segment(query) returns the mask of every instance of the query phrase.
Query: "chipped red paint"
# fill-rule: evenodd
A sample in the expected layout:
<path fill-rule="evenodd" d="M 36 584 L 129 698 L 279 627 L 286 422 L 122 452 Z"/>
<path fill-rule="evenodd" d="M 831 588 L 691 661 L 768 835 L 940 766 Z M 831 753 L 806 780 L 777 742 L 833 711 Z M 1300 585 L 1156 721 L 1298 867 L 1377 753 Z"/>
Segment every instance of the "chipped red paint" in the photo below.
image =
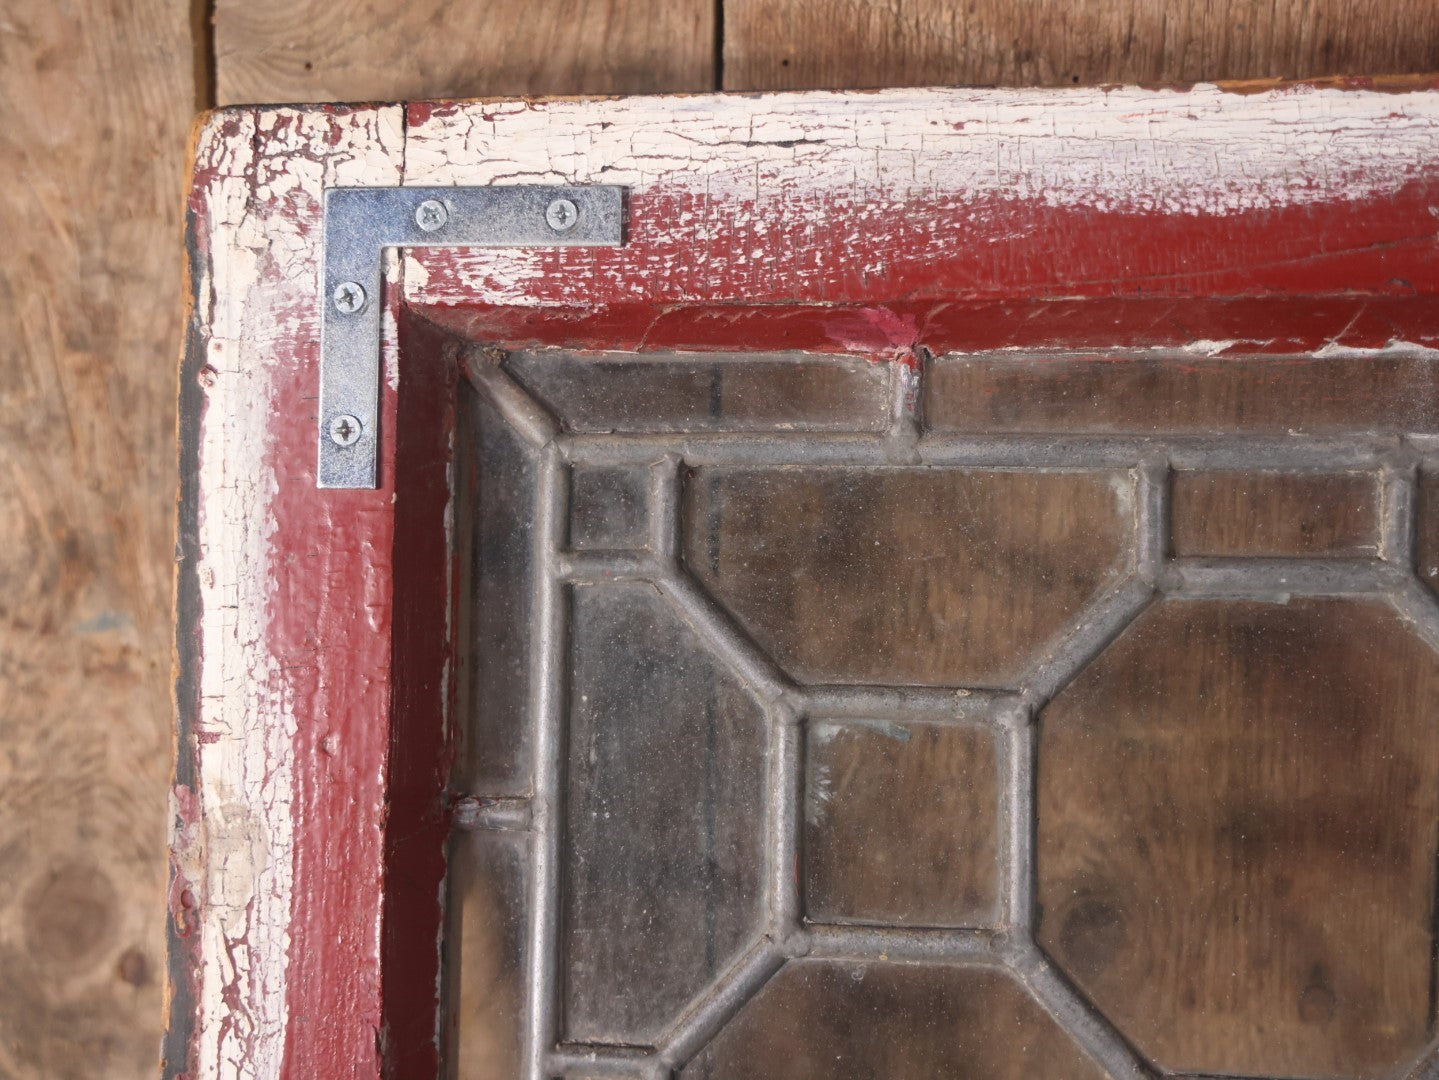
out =
<path fill-rule="evenodd" d="M 811 213 L 795 214 L 795 224 L 766 220 L 766 207 L 685 193 L 667 197 L 660 183 L 630 200 L 629 240 L 623 248 L 541 252 L 536 274 L 524 283 L 528 304 L 702 303 L 729 300 L 757 303 L 843 303 L 925 299 L 1021 299 L 1362 294 L 1400 296 L 1434 291 L 1439 258 L 1439 220 L 1429 211 L 1439 193 L 1438 161 L 1431 176 L 1409 182 L 1392 197 L 1212 213 L 1162 214 L 1054 207 L 1041 201 L 917 197 L 891 207 L 837 198 L 826 206 L 822 226 Z M 473 253 L 431 248 L 421 256 L 430 277 L 419 295 L 439 298 L 473 291 L 455 271 L 478 263 Z"/>
<path fill-rule="evenodd" d="M 755 227 L 756 208 L 655 191 L 632 200 L 629 242 L 621 249 L 542 253 L 524 305 L 465 303 L 478 291 L 505 292 L 475 253 L 435 248 L 413 254 L 428 277 L 409 297 L 446 325 L 485 340 L 603 348 L 740 348 L 762 338 L 769 347 L 885 354 L 922 345 L 937 352 L 1014 348 L 1182 346 L 1195 341 L 1234 341 L 1233 352 L 1295 352 L 1331 345 L 1377 348 L 1395 339 L 1439 346 L 1439 221 L 1430 205 L 1439 199 L 1439 160 L 1432 176 L 1409 183 L 1392 198 L 1212 214 L 1165 215 L 1070 210 L 1030 200 L 959 205 L 941 200 L 889 207 L 837 201 L 828 208 L 825 226 Z M 714 223 L 749 222 L 731 231 Z"/>
<path fill-rule="evenodd" d="M 312 404 L 319 373 L 318 341 L 296 340 L 286 362 L 277 365 L 273 401 L 294 404 L 274 416 L 269 461 L 281 483 L 271 502 L 274 524 L 269 645 L 286 673 L 286 694 L 294 701 L 293 776 L 294 879 L 287 986 L 286 1077 L 373 1076 L 379 1074 L 382 1019 L 379 923 L 384 892 L 385 782 L 391 739 L 393 678 L 395 439 L 382 439 L 378 490 L 322 491 L 315 487 L 315 421 Z M 395 431 L 398 405 L 395 391 L 382 391 L 381 430 Z M 296 299 L 312 309 L 312 295 Z"/>
<path fill-rule="evenodd" d="M 390 732 L 393 508 L 393 441 L 385 442 L 384 489 L 325 493 L 314 487 L 315 427 L 313 404 L 318 367 L 313 256 L 302 252 L 319 237 L 319 184 L 341 132 L 368 131 L 380 109 L 317 109 L 314 116 L 331 118 L 328 132 L 297 132 L 299 114 L 282 110 L 230 110 L 213 115 L 206 138 L 211 151 L 195 172 L 190 276 L 197 290 L 182 377 L 181 464 L 181 564 L 179 570 L 176 805 L 198 818 L 193 852 L 179 827 L 172 903 L 177 935 L 186 934 L 187 945 L 171 948 L 171 1018 L 165 1065 L 167 1076 L 377 1076 L 381 1065 L 380 906 L 384 892 L 385 786 Z M 287 746 L 240 790 L 217 790 L 207 779 L 205 757 L 225 740 L 253 752 L 250 729 L 211 726 L 222 705 L 205 701 L 199 690 L 207 668 L 220 668 L 225 658 L 204 655 L 204 629 L 230 619 L 224 610 L 206 611 L 205 530 L 207 517 L 233 511 L 224 500 L 232 484 L 246 485 L 264 520 L 264 550 L 253 555 L 266 569 L 260 641 L 238 640 L 233 684 L 242 701 L 257 680 L 276 712 L 253 718 L 266 725 L 294 724 Z M 242 934 L 218 936 L 208 911 L 209 887 L 233 873 L 238 894 L 266 864 L 289 859 L 288 958 Z M 245 330 L 268 343 L 252 363 L 269 381 L 258 380 L 245 409 L 258 408 L 259 428 L 244 412 L 216 415 L 210 390 L 236 378 L 233 360 L 215 367 L 210 358 L 243 347 L 213 326 L 238 310 Z M 211 424 L 250 447 L 263 447 L 261 474 L 235 476 L 206 458 L 204 429 Z M 232 293 L 205 296 L 237 255 L 236 222 L 256 221 L 256 247 L 284 236 L 291 246 L 262 251 Z M 285 1028 L 279 1033 L 253 1021 L 257 986 L 280 988 Z M 280 847 L 264 794 L 282 766 L 289 776 L 277 793 L 290 818 Z M 381 411 L 387 430 L 395 425 L 396 395 L 385 393 Z M 204 807 L 222 801 L 223 814 L 210 820 Z M 260 655 L 265 666 L 245 670 Z"/>
<path fill-rule="evenodd" d="M 1016 349 L 1103 349 L 1114 346 L 1172 348 L 1212 342 L 1212 354 L 1292 354 L 1327 347 L 1380 348 L 1395 340 L 1439 348 L 1439 298 L 1291 297 L 1272 296 L 1259 298 L 1159 298 L 1070 301 L 959 301 L 865 306 L 706 304 L 668 306 L 620 305 L 607 308 L 533 308 L 512 306 L 454 305 L 423 307 L 427 317 L 463 336 L 504 345 L 653 350 L 744 350 L 763 340 L 771 348 L 868 355 L 881 360 L 922 346 L 935 353 Z M 902 326 L 902 333 L 862 335 L 854 327 Z"/>
<path fill-rule="evenodd" d="M 285 988 L 284 1077 L 421 1077 L 435 1074 L 447 731 L 449 540 L 445 532 L 454 376 L 445 333 L 496 343 L 627 349 L 801 349 L 913 360 L 921 351 L 1194 346 L 1207 353 L 1292 353 L 1334 346 L 1377 348 L 1396 340 L 1439 348 L 1439 222 L 1429 204 L 1439 193 L 1439 160 L 1391 197 L 1204 214 L 1077 210 L 1019 198 L 974 203 L 910 193 L 898 201 L 832 197 L 820 217 L 669 187 L 662 172 L 631 199 L 628 243 L 623 249 L 545 251 L 517 285 L 480 254 L 432 249 L 414 255 L 427 280 L 396 297 L 400 385 L 383 393 L 381 489 L 321 492 L 314 487 L 315 397 L 318 369 L 313 257 L 302 274 L 262 271 L 284 314 L 263 433 L 276 485 L 264 504 L 270 519 L 265 637 L 294 726 L 286 757 L 293 776 L 293 880 Z M 196 761 L 211 734 L 200 729 L 198 626 L 206 619 L 188 561 L 181 567 L 175 848 L 170 895 L 173 1048 L 167 1043 L 168 1074 L 213 1074 L 216 1063 L 192 1063 L 198 1041 L 181 1014 L 195 1002 L 195 971 L 226 958 L 200 955 L 203 893 L 188 863 L 205 857 Z M 182 382 L 182 482 L 196 483 L 196 429 L 203 418 L 204 345 L 192 338 Z M 303 224 L 312 240 L 319 212 L 312 192 L 250 190 L 248 198 Z M 210 273 L 209 227 L 199 198 L 190 256 L 196 274 Z M 211 140 L 245 142 L 249 110 L 234 110 L 212 120 Z M 207 491 L 191 490 L 182 498 L 181 547 L 204 509 Z M 455 110 L 453 103 L 410 105 L 411 128 Z M 196 171 L 197 195 L 220 181 L 216 165 Z M 338 124 L 320 140 L 331 149 L 342 141 Z"/>

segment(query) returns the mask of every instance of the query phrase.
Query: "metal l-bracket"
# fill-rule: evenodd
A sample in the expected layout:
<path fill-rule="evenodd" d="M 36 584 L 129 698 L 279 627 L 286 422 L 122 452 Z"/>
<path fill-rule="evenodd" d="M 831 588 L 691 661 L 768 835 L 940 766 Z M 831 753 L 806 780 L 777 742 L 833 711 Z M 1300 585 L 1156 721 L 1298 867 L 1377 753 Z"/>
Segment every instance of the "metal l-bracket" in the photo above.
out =
<path fill-rule="evenodd" d="M 617 246 L 623 242 L 623 188 L 611 186 L 522 186 L 462 187 L 333 188 L 325 190 L 321 360 L 317 483 L 320 488 L 374 488 L 377 480 L 382 284 L 382 249 L 389 247 L 504 247 Z"/>

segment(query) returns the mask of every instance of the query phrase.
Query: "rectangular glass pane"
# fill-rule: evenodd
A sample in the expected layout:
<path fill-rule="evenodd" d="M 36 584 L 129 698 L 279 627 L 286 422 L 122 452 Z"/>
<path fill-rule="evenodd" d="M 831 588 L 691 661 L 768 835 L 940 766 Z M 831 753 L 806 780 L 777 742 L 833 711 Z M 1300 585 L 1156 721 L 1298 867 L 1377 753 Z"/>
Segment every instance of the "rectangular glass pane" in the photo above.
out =
<path fill-rule="evenodd" d="M 474 391 L 462 388 L 458 497 L 472 527 L 461 536 L 462 551 L 468 548 L 466 591 L 472 600 L 460 612 L 462 635 L 470 657 L 460 676 L 466 680 L 468 722 L 461 727 L 456 785 L 463 790 L 501 797 L 529 793 L 531 781 L 532 731 L 527 712 L 532 652 L 537 455 L 489 402 Z"/>
<path fill-rule="evenodd" d="M 503 366 L 572 432 L 873 431 L 884 428 L 889 411 L 888 366 L 853 357 L 794 354 L 664 354 L 574 353 L 557 349 L 511 353 Z"/>
<path fill-rule="evenodd" d="M 1335 357 L 1071 356 L 1041 357 L 940 357 L 931 367 L 931 388 L 926 400 L 926 417 L 937 431 L 1034 433 L 1063 432 L 1160 434 L 1402 432 L 1439 432 L 1439 358 L 1423 352 L 1406 355 Z"/>
<path fill-rule="evenodd" d="M 1379 547 L 1379 499 L 1375 474 L 1288 474 L 1179 471 L 1173 478 L 1171 532 L 1174 554 L 1198 556 L 1271 556 L 1286 555 L 1375 556 Z"/>
<path fill-rule="evenodd" d="M 528 853 L 524 836 L 483 830 L 456 836 L 452 842 L 449 873 L 449 951 L 451 963 L 448 982 L 456 1080 L 510 1080 L 520 1074 L 522 1023 L 525 1013 L 527 934 Z"/>

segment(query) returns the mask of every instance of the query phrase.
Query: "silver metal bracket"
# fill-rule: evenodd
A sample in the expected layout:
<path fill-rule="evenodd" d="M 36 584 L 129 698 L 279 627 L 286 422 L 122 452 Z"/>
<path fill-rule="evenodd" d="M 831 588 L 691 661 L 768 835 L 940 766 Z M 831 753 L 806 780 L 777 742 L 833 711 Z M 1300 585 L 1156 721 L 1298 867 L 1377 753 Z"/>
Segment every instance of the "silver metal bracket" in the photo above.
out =
<path fill-rule="evenodd" d="M 388 247 L 534 247 L 619 246 L 623 241 L 623 188 L 611 186 L 522 186 L 462 187 L 328 188 L 324 194 L 324 263 L 321 295 L 322 321 L 317 484 L 320 488 L 355 489 L 377 486 L 381 312 L 383 300 L 382 251 Z"/>

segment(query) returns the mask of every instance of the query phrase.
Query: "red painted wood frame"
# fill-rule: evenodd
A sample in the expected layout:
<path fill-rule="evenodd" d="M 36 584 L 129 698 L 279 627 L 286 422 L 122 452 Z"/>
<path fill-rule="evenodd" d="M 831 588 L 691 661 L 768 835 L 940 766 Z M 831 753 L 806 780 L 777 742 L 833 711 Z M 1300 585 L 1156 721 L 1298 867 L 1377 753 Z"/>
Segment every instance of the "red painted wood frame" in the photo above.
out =
<path fill-rule="evenodd" d="M 192 305 L 181 384 L 179 565 L 168 1074 L 174 1076 L 416 1077 L 435 1073 L 451 675 L 450 468 L 456 335 L 487 342 L 629 349 L 800 349 L 919 361 L 927 352 L 1165 347 L 1202 356 L 1439 347 L 1439 99 L 1433 80 L 1352 81 L 1327 85 L 1008 91 L 954 90 L 231 109 L 208 115 L 198 131 L 188 227 Z M 327 492 L 314 487 L 321 195 L 326 185 L 612 183 L 629 188 L 627 242 L 620 250 L 418 250 L 388 265 L 381 488 Z"/>

